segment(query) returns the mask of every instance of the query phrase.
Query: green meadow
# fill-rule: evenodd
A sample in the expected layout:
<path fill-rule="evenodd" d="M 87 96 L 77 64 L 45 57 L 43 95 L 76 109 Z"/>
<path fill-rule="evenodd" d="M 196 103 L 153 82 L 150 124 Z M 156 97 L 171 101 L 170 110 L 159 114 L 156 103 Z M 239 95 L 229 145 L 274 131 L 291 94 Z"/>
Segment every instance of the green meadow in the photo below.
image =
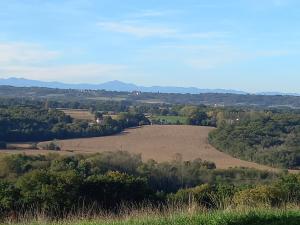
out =
<path fill-rule="evenodd" d="M 183 116 L 166 116 L 156 115 L 151 118 L 153 120 L 160 121 L 164 124 L 178 124 L 176 123 L 183 124 L 187 124 L 187 117 Z"/>

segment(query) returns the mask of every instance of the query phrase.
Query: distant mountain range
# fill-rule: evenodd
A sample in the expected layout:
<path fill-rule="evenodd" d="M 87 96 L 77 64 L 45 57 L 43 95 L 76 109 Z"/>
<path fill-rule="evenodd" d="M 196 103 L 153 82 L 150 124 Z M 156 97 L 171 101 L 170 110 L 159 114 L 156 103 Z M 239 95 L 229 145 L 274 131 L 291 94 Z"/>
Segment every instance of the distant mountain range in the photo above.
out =
<path fill-rule="evenodd" d="M 134 85 L 136 84 L 127 83 L 115 80 L 116 81 L 111 81 L 103 83 L 96 84 L 82 83 L 77 84 L 73 84 L 58 82 L 49 82 L 19 78 L 12 77 L 7 79 L 0 79 L 0 85 L 6 85 L 18 87 L 43 87 L 65 89 L 85 89 L 98 90 L 117 91 L 121 91 L 130 92 L 135 91 L 159 93 L 179 93 L 186 94 L 215 93 L 245 94 L 249 94 L 249 93 L 242 91 L 223 89 L 202 89 L 194 87 L 183 87 L 161 86 L 153 86 L 149 87 Z M 261 95 L 290 95 L 299 96 L 299 94 L 291 93 L 269 92 L 265 92 L 261 93 L 255 93 Z"/>

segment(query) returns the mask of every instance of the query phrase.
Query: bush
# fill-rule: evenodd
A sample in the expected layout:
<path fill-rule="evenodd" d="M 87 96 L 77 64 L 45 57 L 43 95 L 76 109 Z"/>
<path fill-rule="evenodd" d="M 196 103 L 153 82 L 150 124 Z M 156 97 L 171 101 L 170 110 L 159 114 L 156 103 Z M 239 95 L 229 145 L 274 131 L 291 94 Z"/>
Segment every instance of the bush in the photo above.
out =
<path fill-rule="evenodd" d="M 4 181 L 0 181 L 0 212 L 11 211 L 9 210 L 15 209 L 18 205 L 19 194 L 19 190 L 12 184 L 8 182 Z"/>
<path fill-rule="evenodd" d="M 271 186 L 258 186 L 256 187 L 251 189 L 247 189 L 237 192 L 234 197 L 233 200 L 236 205 L 246 206 L 250 207 L 269 206 L 274 206 L 278 205 L 282 203 L 282 196 L 283 194 L 280 189 L 275 188 Z"/>
<path fill-rule="evenodd" d="M 61 149 L 59 145 L 60 144 L 58 144 L 55 142 L 49 142 L 49 143 L 42 146 L 43 151 L 44 150 L 47 150 L 60 151 Z"/>
<path fill-rule="evenodd" d="M 18 180 L 16 185 L 20 191 L 21 200 L 22 204 L 26 207 L 34 207 L 32 208 L 51 210 L 69 209 L 79 203 L 78 202 L 79 192 L 78 192 L 80 185 L 82 182 L 81 178 L 73 171 L 57 172 L 37 171 L 33 171 L 26 174 Z"/>
<path fill-rule="evenodd" d="M 85 200 L 91 203 L 96 202 L 105 208 L 113 208 L 123 203 L 127 203 L 131 204 L 144 202 L 142 201 L 147 200 L 153 199 L 154 193 L 148 187 L 145 179 L 138 178 L 128 175 L 124 173 L 116 172 L 109 172 L 104 175 L 95 175 L 88 178 L 84 184 L 81 189 L 81 196 L 83 196 Z"/>
<path fill-rule="evenodd" d="M 187 204 L 196 203 L 203 206 L 210 207 L 213 205 L 211 196 L 212 190 L 212 189 L 208 184 L 204 184 L 193 188 L 185 189 L 180 189 L 177 193 L 168 195 L 168 200 L 170 201 L 179 204 Z"/>
<path fill-rule="evenodd" d="M 283 201 L 286 202 L 290 202 L 299 203 L 300 201 L 300 175 L 298 174 L 288 174 L 290 175 L 283 176 L 274 184 L 274 188 L 281 190 L 282 194 Z"/>

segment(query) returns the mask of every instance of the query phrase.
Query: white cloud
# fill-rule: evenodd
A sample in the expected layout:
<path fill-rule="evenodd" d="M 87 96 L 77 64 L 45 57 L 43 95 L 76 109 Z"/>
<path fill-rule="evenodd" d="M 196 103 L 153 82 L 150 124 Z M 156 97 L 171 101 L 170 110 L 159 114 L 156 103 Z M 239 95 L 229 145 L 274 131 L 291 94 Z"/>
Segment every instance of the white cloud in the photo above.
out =
<path fill-rule="evenodd" d="M 229 32 L 191 32 L 193 33 L 188 32 L 184 32 L 177 29 L 172 28 L 163 26 L 144 24 L 141 22 L 124 22 L 100 22 L 96 24 L 102 28 L 102 29 L 113 32 L 124 33 L 135 36 L 139 38 L 156 37 L 162 38 L 185 39 L 196 39 L 225 38 L 229 36 Z"/>
<path fill-rule="evenodd" d="M 221 50 L 211 51 L 205 52 L 196 56 L 189 58 L 185 61 L 186 65 L 187 65 L 196 69 L 205 70 L 215 69 L 222 66 L 236 62 L 244 58 L 243 54 L 239 52 L 232 49 L 231 50 L 227 49 L 219 49 Z"/>
<path fill-rule="evenodd" d="M 4 77 L 19 76 L 30 79 L 47 80 L 56 80 L 72 82 L 90 80 L 99 78 L 100 77 L 119 75 L 126 70 L 127 66 L 116 64 L 109 64 L 93 63 L 70 65 L 55 64 L 55 59 L 57 61 L 62 54 L 58 51 L 47 50 L 40 45 L 29 43 L 0 43 L 0 77 Z"/>
<path fill-rule="evenodd" d="M 258 59 L 277 57 L 285 57 L 293 54 L 297 54 L 296 52 L 288 50 L 266 50 L 256 51 L 237 49 L 233 47 L 224 47 L 226 48 L 213 49 L 213 48 L 208 51 L 204 52 L 196 57 L 185 60 L 185 63 L 190 66 L 197 69 L 207 70 L 211 69 L 215 69 L 222 66 L 227 65 L 238 63 L 244 61 L 250 61 Z"/>
<path fill-rule="evenodd" d="M 37 63 L 39 62 L 51 60 L 56 58 L 60 55 L 60 51 L 56 51 L 46 50 L 39 45 L 35 44 L 27 43 L 17 43 L 11 42 L 13 43 L 0 43 L 0 64 L 28 64 Z"/>
<path fill-rule="evenodd" d="M 169 12 L 163 11 L 147 10 L 143 10 L 137 13 L 131 14 L 130 13 L 130 17 L 140 18 L 147 17 L 158 17 L 166 15 Z"/>
<path fill-rule="evenodd" d="M 151 37 L 168 37 L 177 34 L 177 30 L 171 28 L 159 26 L 145 26 L 128 22 L 100 22 L 96 24 L 98 24 L 102 29 L 114 32 L 122 33 L 126 33 L 140 38 Z"/>
<path fill-rule="evenodd" d="M 262 50 L 254 52 L 253 54 L 254 58 L 255 56 L 260 57 L 278 57 L 290 55 L 294 54 L 298 54 L 298 52 L 293 50 L 276 49 L 274 50 Z"/>
<path fill-rule="evenodd" d="M 46 80 L 53 81 L 63 81 L 72 83 L 73 82 L 82 82 L 95 80 L 96 83 L 98 78 L 109 78 L 110 76 L 114 76 L 119 75 L 125 71 L 127 67 L 123 65 L 107 64 L 77 64 L 75 65 L 49 66 L 12 66 L 0 67 L 0 76 L 4 77 L 19 76 L 30 79 Z"/>
<path fill-rule="evenodd" d="M 222 38 L 226 38 L 230 36 L 231 35 L 227 32 L 201 32 L 197 33 L 193 33 L 179 34 L 177 36 L 178 38 L 189 39 L 187 38 L 200 39 L 205 39 Z"/>
<path fill-rule="evenodd" d="M 140 10 L 134 13 L 128 14 L 128 17 L 131 18 L 146 18 L 163 17 L 178 14 L 182 12 L 182 11 L 177 9 L 161 10 L 156 10 L 150 9 L 152 10 L 147 9 L 149 10 Z"/>
<path fill-rule="evenodd" d="M 211 70 L 218 69 L 225 66 L 235 66 L 245 62 L 251 62 L 255 60 L 263 60 L 269 58 L 275 58 L 288 57 L 294 54 L 296 58 L 299 53 L 289 49 L 263 49 L 259 50 L 247 48 L 240 48 L 234 45 L 222 43 L 211 44 L 204 44 L 200 45 L 194 44 L 189 45 L 181 44 L 165 44 L 145 49 L 138 52 L 137 59 L 141 62 L 147 62 L 151 61 L 156 63 L 159 65 L 163 64 L 167 65 L 171 63 L 175 64 L 177 66 L 186 66 L 198 70 Z"/>

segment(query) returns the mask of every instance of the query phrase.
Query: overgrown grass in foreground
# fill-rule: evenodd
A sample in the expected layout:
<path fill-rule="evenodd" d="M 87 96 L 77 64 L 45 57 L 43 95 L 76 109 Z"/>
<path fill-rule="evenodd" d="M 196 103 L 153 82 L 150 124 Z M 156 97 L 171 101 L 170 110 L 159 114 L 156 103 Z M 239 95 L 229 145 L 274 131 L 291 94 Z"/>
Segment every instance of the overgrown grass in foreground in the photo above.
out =
<path fill-rule="evenodd" d="M 20 223 L 4 223 L 2 224 L 21 225 L 103 225 L 175 225 L 288 225 L 300 225 L 300 211 L 296 209 L 290 210 L 257 209 L 255 210 L 236 210 L 208 212 L 195 212 L 197 213 L 182 212 L 166 214 L 153 213 L 137 212 L 124 216 L 116 218 L 108 216 L 100 218 L 85 219 L 81 217 L 71 218 L 63 220 L 49 222 L 45 219 L 38 219 L 27 222 L 24 221 Z"/>

